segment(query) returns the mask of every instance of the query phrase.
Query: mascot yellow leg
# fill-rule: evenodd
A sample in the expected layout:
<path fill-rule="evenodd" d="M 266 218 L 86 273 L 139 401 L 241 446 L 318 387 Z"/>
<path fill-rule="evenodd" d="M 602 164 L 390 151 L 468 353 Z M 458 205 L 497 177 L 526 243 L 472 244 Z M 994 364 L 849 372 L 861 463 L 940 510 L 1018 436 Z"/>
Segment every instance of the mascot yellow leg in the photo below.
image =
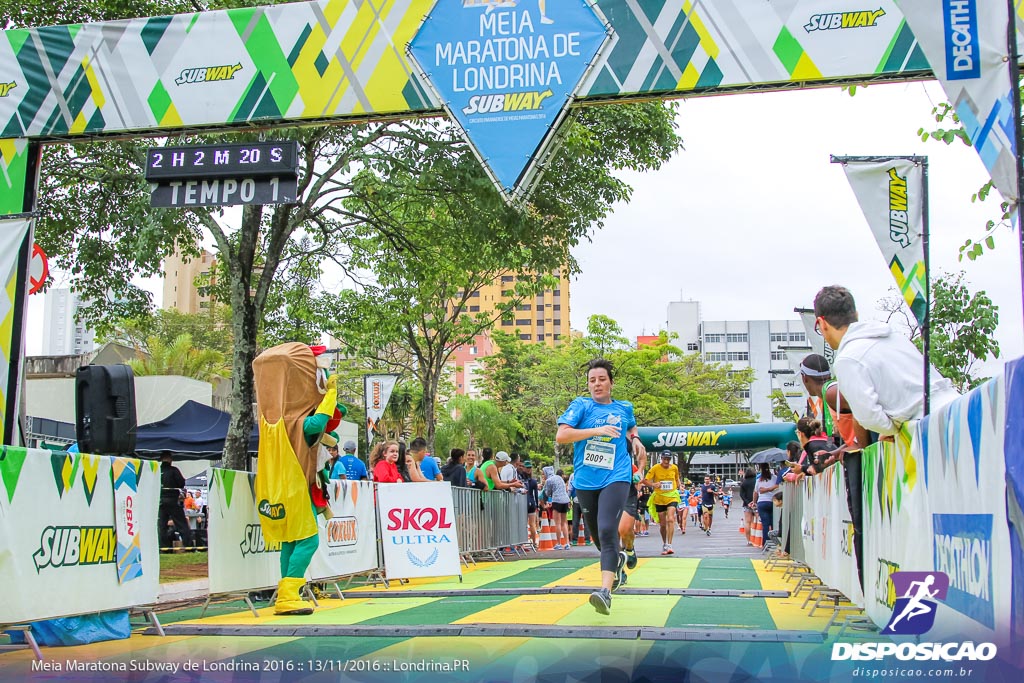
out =
<path fill-rule="evenodd" d="M 278 583 L 278 593 L 273 612 L 277 615 L 310 615 L 314 611 L 311 603 L 303 599 L 300 595 L 300 591 L 306 582 L 304 578 L 285 577 Z"/>

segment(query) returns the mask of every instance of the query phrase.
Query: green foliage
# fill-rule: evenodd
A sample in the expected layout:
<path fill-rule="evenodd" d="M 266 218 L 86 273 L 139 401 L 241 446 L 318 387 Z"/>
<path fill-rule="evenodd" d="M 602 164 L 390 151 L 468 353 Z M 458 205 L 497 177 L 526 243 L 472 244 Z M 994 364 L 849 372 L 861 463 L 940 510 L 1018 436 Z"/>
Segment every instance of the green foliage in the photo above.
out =
<path fill-rule="evenodd" d="M 184 334 L 189 335 L 196 348 L 213 350 L 230 357 L 233 344 L 230 309 L 225 306 L 214 303 L 207 311 L 195 314 L 188 314 L 172 309 L 156 310 L 149 314 L 135 318 L 113 321 L 109 331 L 100 341 L 106 342 L 115 341 L 149 352 L 149 338 L 154 338 L 166 346 L 173 344 L 175 339 Z"/>
<path fill-rule="evenodd" d="M 200 349 L 196 347 L 192 338 L 187 332 L 176 337 L 170 345 L 158 337 L 149 337 L 146 346 L 148 354 L 128 362 L 135 374 L 140 376 L 153 375 L 178 375 L 213 383 L 218 378 L 226 377 L 230 371 L 224 353 L 211 349 Z"/>
<path fill-rule="evenodd" d="M 752 378 L 752 370 L 732 373 L 727 366 L 703 363 L 698 353 L 687 355 L 669 343 L 668 335 L 663 332 L 655 344 L 634 349 L 627 346 L 618 325 L 605 315 L 590 318 L 587 335 L 552 348 L 526 344 L 511 335 L 496 332 L 493 336 L 500 351 L 489 359 L 484 372 L 484 386 L 501 411 L 514 416 L 521 426 L 519 442 L 526 444 L 531 452 L 551 452 L 558 417 L 575 397 L 588 394 L 584 369 L 586 363 L 600 354 L 615 364 L 613 397 L 633 402 L 638 425 L 691 425 L 748 422 L 752 419 L 741 406 L 740 392 L 748 389 Z"/>
<path fill-rule="evenodd" d="M 441 422 L 435 435 L 435 451 L 445 459 L 451 448 L 479 449 L 485 446 L 490 447 L 494 450 L 514 450 L 515 438 L 519 431 L 519 425 L 511 416 L 501 411 L 495 403 L 489 400 L 479 400 L 464 396 L 456 396 L 448 404 L 443 414 L 456 416 Z"/>
<path fill-rule="evenodd" d="M 784 393 L 781 390 L 773 389 L 769 397 L 772 403 L 772 415 L 777 419 L 794 421 L 794 423 L 798 421 L 799 415 L 792 410 Z"/>

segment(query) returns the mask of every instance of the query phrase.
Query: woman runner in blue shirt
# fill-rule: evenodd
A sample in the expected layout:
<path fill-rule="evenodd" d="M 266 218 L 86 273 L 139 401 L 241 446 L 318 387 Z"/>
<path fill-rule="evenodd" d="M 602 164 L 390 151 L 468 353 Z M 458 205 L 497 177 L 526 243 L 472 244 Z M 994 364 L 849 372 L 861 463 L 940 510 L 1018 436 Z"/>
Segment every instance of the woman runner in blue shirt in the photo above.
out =
<path fill-rule="evenodd" d="M 632 462 L 630 448 L 638 458 L 646 458 L 646 451 L 637 434 L 637 427 L 632 404 L 625 401 L 614 401 L 611 397 L 613 382 L 613 365 L 605 359 L 596 359 L 587 364 L 587 380 L 590 397 L 577 397 L 558 419 L 557 444 L 574 444 L 574 484 L 587 528 L 598 530 L 592 536 L 595 544 L 601 552 L 601 567 L 602 587 L 590 596 L 590 602 L 600 614 L 610 614 L 611 590 L 621 584 L 626 557 L 619 547 L 618 523 L 632 483 Z"/>

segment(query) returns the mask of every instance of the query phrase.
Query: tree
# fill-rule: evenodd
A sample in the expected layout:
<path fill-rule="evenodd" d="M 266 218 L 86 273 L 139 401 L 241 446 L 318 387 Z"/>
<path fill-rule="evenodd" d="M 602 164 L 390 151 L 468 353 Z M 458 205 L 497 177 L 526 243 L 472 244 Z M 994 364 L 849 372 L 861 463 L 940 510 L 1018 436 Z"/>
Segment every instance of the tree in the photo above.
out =
<path fill-rule="evenodd" d="M 931 281 L 930 322 L 930 360 L 934 367 L 963 393 L 979 385 L 989 378 L 977 376 L 978 365 L 990 357 L 999 358 L 1000 347 L 995 335 L 999 319 L 998 308 L 983 290 L 972 294 L 964 280 L 964 272 L 954 274 L 945 273 Z M 897 317 L 909 332 L 909 336 L 919 347 L 923 346 L 922 331 L 916 319 L 906 308 L 901 297 L 897 295 L 879 301 L 879 308 L 888 313 L 887 323 Z"/>
<path fill-rule="evenodd" d="M 227 377 L 229 368 L 224 354 L 216 350 L 196 348 L 191 335 L 185 333 L 180 335 L 169 344 L 158 337 L 150 337 L 147 341 L 147 353 L 140 353 L 140 358 L 132 360 L 128 363 L 136 375 L 179 375 L 212 383 L 218 378 Z"/>
<path fill-rule="evenodd" d="M 104 342 L 118 342 L 149 352 L 149 338 L 155 338 L 167 345 L 173 344 L 175 339 L 184 334 L 188 334 L 196 348 L 216 350 L 225 356 L 230 356 L 233 340 L 231 333 L 231 312 L 227 307 L 212 302 L 210 308 L 203 312 L 192 314 L 181 312 L 174 309 L 161 309 L 144 316 L 116 321 L 100 339 Z"/>
<path fill-rule="evenodd" d="M 466 396 L 457 396 L 449 402 L 447 408 L 456 416 L 445 422 L 438 432 L 435 443 L 438 454 L 446 454 L 450 448 L 478 449 L 486 445 L 494 450 L 511 448 L 520 427 L 513 418 L 502 412 L 495 403 L 489 400 L 472 399 Z"/>
<path fill-rule="evenodd" d="M 506 205 L 452 126 L 441 120 L 421 123 L 424 134 L 417 141 L 408 137 L 386 165 L 366 166 L 359 175 L 356 192 L 346 203 L 347 208 L 391 229 L 366 232 L 350 242 L 352 269 L 373 273 L 373 277 L 341 295 L 343 325 L 336 335 L 351 344 L 352 353 L 364 355 L 416 377 L 422 387 L 428 443 L 433 443 L 438 387 L 452 353 L 541 290 L 554 286 L 556 273 L 573 272 L 576 268 L 570 249 L 601 224 L 615 202 L 628 200 L 632 189 L 612 173 L 619 168 L 649 169 L 659 167 L 680 145 L 673 123 L 674 107 L 655 103 L 583 109 L 567 125 L 565 140 L 527 206 Z M 539 274 L 516 282 L 506 299 L 489 315 L 471 310 L 474 294 L 503 274 Z M 404 237 L 402 243 L 385 237 L 398 231 Z"/>

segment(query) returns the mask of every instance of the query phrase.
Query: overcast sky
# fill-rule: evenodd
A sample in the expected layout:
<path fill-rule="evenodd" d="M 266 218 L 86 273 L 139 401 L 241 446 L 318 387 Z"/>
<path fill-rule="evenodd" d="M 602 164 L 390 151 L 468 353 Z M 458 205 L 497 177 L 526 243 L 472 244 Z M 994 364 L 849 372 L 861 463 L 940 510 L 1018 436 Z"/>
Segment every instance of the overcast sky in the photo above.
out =
<path fill-rule="evenodd" d="M 997 236 L 997 250 L 974 263 L 957 261 L 958 246 L 969 237 L 980 237 L 985 221 L 997 215 L 997 201 L 973 204 L 969 198 L 988 178 L 974 150 L 958 142 L 951 147 L 935 141 L 922 142 L 915 132 L 922 126 L 932 128 L 931 107 L 943 98 L 937 83 L 861 87 L 853 98 L 837 88 L 696 98 L 681 103 L 678 124 L 686 148 L 657 172 L 627 175 L 635 190 L 632 202 L 617 207 L 604 228 L 575 252 L 583 271 L 572 284 L 571 327 L 585 330 L 587 317 L 598 312 L 616 319 L 630 338 L 664 329 L 668 302 L 682 299 L 700 300 L 704 320 L 794 319 L 793 307 L 809 307 L 817 290 L 824 284 L 843 284 L 852 290 L 863 318 L 882 316 L 875 306 L 895 285 L 839 165 L 829 164 L 829 155 L 928 155 L 930 163 L 932 272 L 965 270 L 972 289 L 984 289 L 1000 307 L 999 339 L 1005 359 L 1024 355 L 1019 246 L 1017 235 L 1004 229 Z M 31 297 L 28 353 L 41 351 L 42 298 Z M 147 283 L 160 301 L 159 280 Z"/>
<path fill-rule="evenodd" d="M 975 151 L 961 143 L 921 142 L 916 130 L 935 127 L 930 108 L 944 98 L 938 85 L 915 83 L 861 87 L 853 98 L 839 88 L 694 98 L 681 103 L 678 124 L 686 149 L 656 172 L 626 176 L 635 189 L 631 203 L 618 206 L 604 229 L 574 252 L 583 270 L 572 285 L 572 328 L 585 329 L 587 317 L 598 312 L 616 319 L 630 338 L 664 329 L 669 301 L 700 300 L 704 320 L 794 319 L 793 307 L 810 307 L 817 289 L 826 284 L 843 284 L 853 291 L 862 319 L 883 317 L 875 306 L 895 284 L 839 164 L 829 164 L 830 155 L 925 155 L 929 157 L 932 274 L 963 269 L 972 289 L 985 289 L 1000 309 L 999 339 L 1005 359 L 1024 355 L 1019 245 L 1017 234 L 1006 229 L 996 235 L 997 250 L 973 262 L 957 263 L 958 248 L 968 237 L 981 237 L 985 221 L 998 215 L 997 196 L 984 203 L 971 203 L 971 196 L 989 177 Z"/>

